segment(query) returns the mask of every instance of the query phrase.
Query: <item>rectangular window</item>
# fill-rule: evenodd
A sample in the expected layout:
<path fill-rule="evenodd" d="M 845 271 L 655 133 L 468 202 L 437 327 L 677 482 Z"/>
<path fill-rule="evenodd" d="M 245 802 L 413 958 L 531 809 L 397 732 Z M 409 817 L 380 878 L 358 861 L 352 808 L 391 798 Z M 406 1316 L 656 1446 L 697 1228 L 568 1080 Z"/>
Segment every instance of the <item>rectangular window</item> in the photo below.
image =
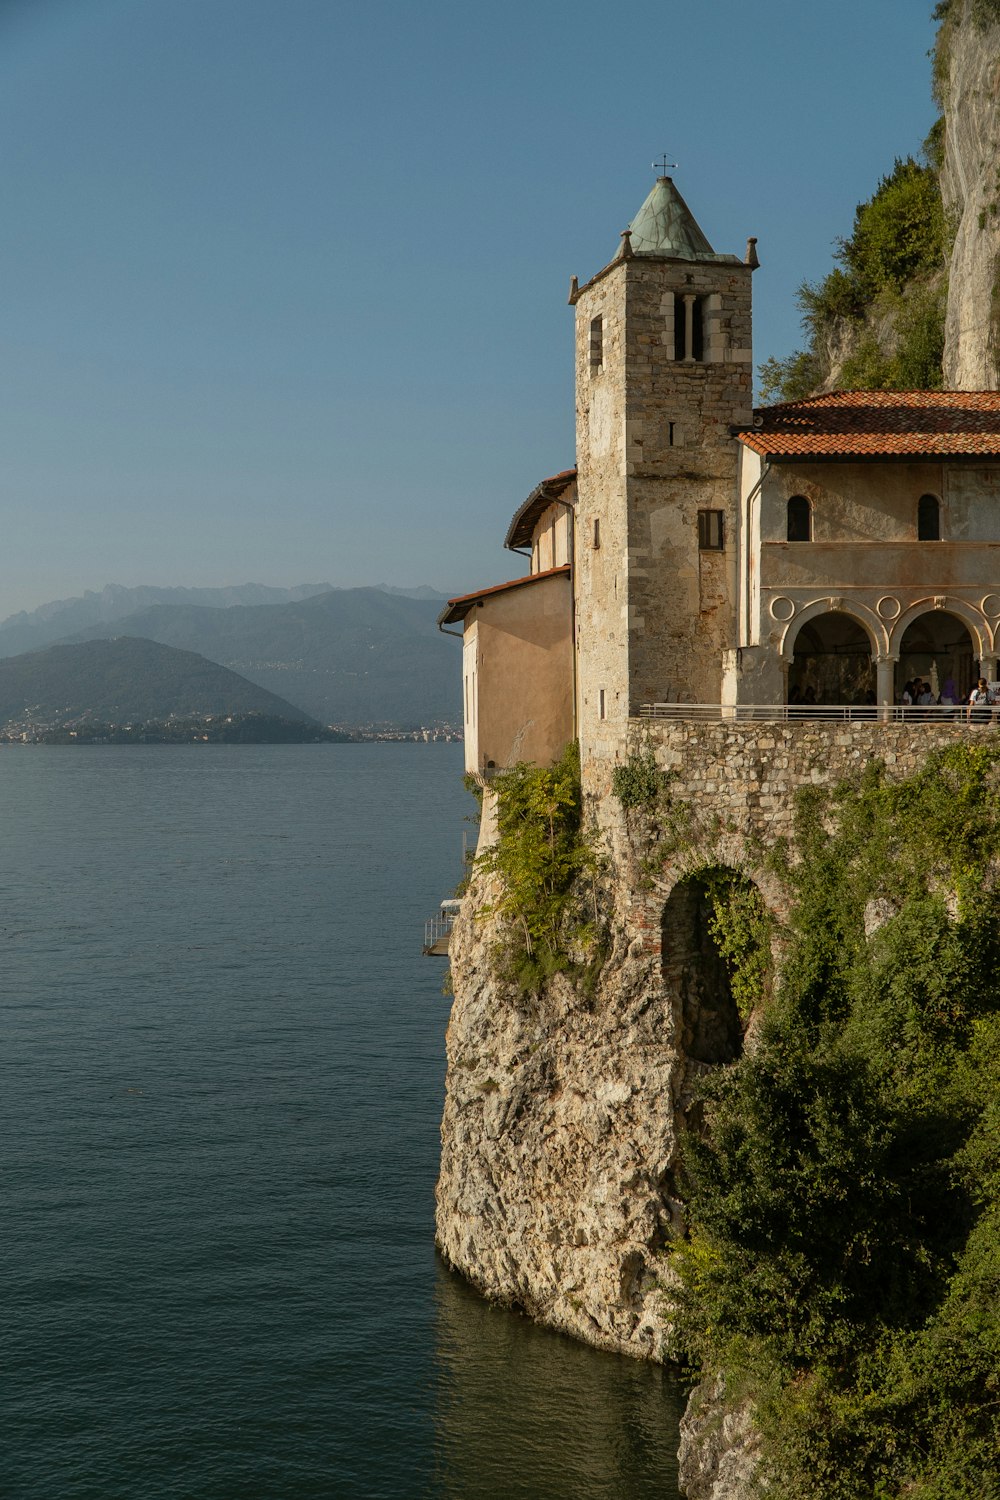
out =
<path fill-rule="evenodd" d="M 724 550 L 724 513 L 720 510 L 699 510 L 698 515 L 698 538 L 700 550 Z"/>
<path fill-rule="evenodd" d="M 592 319 L 590 326 L 590 368 L 592 375 L 600 372 L 603 366 L 603 319 L 600 315 Z"/>
<path fill-rule="evenodd" d="M 600 537 L 600 522 L 599 518 L 595 518 L 593 522 L 593 545 L 594 549 L 599 549 L 601 544 Z"/>
<path fill-rule="evenodd" d="M 601 720 L 605 719 L 605 691 L 603 688 L 599 690 L 598 698 L 599 716 Z"/>

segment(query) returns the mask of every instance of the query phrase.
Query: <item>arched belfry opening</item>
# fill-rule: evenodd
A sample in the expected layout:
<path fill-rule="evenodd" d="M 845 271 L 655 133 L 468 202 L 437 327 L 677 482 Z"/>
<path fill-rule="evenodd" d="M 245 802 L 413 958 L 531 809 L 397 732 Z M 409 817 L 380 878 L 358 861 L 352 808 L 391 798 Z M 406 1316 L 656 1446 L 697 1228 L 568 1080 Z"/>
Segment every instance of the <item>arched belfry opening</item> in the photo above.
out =
<path fill-rule="evenodd" d="M 876 669 L 870 637 L 862 625 L 852 617 L 840 611 L 830 611 L 807 621 L 799 630 L 794 643 L 794 655 L 788 674 L 788 701 L 794 703 L 839 704 L 874 704 L 876 700 Z"/>
<path fill-rule="evenodd" d="M 723 1065 L 735 1061 L 742 1054 L 745 1025 L 739 1001 L 743 1000 L 746 1011 L 748 993 L 758 988 L 757 980 L 770 955 L 761 956 L 760 946 L 754 950 L 752 937 L 755 915 L 765 911 L 758 890 L 748 878 L 731 868 L 715 866 L 691 875 L 677 883 L 665 904 L 662 917 L 662 976 L 678 1022 L 679 1047 L 690 1060 L 704 1065 Z"/>
<path fill-rule="evenodd" d="M 932 609 L 912 620 L 904 631 L 900 640 L 898 660 L 895 671 L 897 700 L 905 683 L 918 677 L 929 683 L 933 697 L 960 703 L 966 700 L 979 675 L 978 646 L 974 642 L 968 626 L 961 618 L 944 610 Z"/>

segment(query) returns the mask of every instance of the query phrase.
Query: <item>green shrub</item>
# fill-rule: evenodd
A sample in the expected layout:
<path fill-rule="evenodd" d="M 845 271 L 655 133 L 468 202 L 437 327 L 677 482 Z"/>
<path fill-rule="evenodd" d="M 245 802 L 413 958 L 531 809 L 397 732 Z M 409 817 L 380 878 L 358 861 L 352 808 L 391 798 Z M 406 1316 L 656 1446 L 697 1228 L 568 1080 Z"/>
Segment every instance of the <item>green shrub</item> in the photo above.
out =
<path fill-rule="evenodd" d="M 500 879 L 501 893 L 487 911 L 504 918 L 510 943 L 496 955 L 506 971 L 526 990 L 538 991 L 554 973 L 568 971 L 583 980 L 600 951 L 600 926 L 595 884 L 599 863 L 592 842 L 584 835 L 578 746 L 572 743 L 550 769 L 521 763 L 496 775 L 490 786 L 496 798 L 498 838 L 477 860 L 477 869 Z"/>
<path fill-rule="evenodd" d="M 631 753 L 622 765 L 615 766 L 612 772 L 612 792 L 626 811 L 641 807 L 651 809 L 656 806 L 667 783 L 666 775 L 658 768 L 653 750 L 648 747 L 642 751 Z"/>
<path fill-rule="evenodd" d="M 705 1083 L 706 1133 L 688 1138 L 685 1154 L 690 1237 L 673 1258 L 682 1280 L 676 1315 L 678 1351 L 702 1369 L 719 1370 L 756 1404 L 771 1494 L 798 1500 L 980 1500 L 1000 1496 L 1000 988 L 995 980 L 1000 962 L 1000 746 L 955 746 L 932 756 L 919 776 L 891 785 L 875 767 L 856 786 L 812 794 L 799 801 L 794 862 L 781 866 L 794 898 L 780 980 L 753 1049 Z M 883 925 L 866 935 L 865 910 L 878 912 Z"/>

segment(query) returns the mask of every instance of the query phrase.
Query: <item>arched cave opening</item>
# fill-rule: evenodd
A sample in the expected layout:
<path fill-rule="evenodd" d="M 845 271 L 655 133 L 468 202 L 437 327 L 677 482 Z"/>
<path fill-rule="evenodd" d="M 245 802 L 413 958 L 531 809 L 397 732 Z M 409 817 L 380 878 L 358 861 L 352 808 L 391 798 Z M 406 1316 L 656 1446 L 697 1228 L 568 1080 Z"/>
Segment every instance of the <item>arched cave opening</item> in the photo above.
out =
<path fill-rule="evenodd" d="M 744 914 L 753 909 L 753 898 L 759 899 L 754 883 L 734 869 L 718 866 L 686 877 L 675 886 L 664 906 L 662 921 L 662 975 L 679 1023 L 679 1044 L 688 1059 L 702 1064 L 719 1065 L 734 1062 L 743 1052 L 744 1023 L 734 991 L 734 975 L 741 959 L 731 951 L 725 956 L 718 940 L 720 913 L 736 903 Z"/>

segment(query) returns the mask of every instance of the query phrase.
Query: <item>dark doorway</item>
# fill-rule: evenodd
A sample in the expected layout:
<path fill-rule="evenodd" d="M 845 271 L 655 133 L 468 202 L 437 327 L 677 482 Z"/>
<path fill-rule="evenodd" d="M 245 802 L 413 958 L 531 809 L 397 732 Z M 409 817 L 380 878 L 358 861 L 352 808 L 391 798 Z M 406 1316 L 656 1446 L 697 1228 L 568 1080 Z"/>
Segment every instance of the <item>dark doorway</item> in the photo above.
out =
<path fill-rule="evenodd" d="M 802 625 L 795 641 L 794 658 L 788 674 L 789 701 L 831 705 L 875 703 L 876 675 L 871 642 L 864 628 L 850 616 L 840 612 L 829 612 Z"/>
<path fill-rule="evenodd" d="M 958 703 L 965 702 L 978 677 L 979 667 L 977 651 L 967 626 L 959 617 L 942 610 L 931 610 L 911 622 L 904 632 L 900 642 L 899 658 L 895 670 L 895 695 L 898 702 L 904 684 L 918 676 L 930 684 L 933 697 L 949 699 Z"/>

